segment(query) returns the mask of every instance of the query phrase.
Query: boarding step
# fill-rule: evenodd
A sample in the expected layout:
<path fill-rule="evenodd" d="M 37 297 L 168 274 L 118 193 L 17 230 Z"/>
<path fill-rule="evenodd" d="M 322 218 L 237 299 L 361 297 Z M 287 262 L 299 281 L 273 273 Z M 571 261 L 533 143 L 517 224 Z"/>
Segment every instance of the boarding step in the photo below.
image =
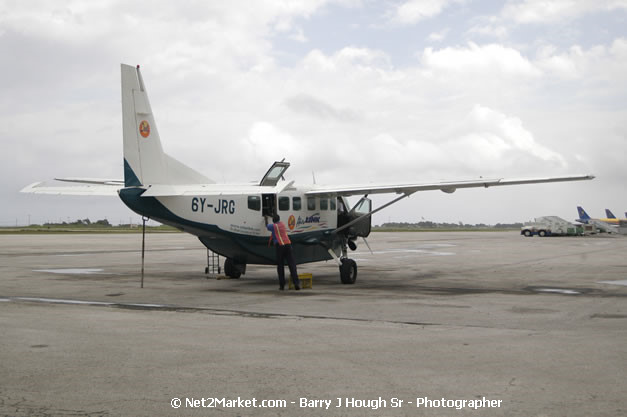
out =
<path fill-rule="evenodd" d="M 207 266 L 205 269 L 205 273 L 208 279 L 211 278 L 218 278 L 221 273 L 220 260 L 220 256 L 216 253 L 207 248 Z"/>

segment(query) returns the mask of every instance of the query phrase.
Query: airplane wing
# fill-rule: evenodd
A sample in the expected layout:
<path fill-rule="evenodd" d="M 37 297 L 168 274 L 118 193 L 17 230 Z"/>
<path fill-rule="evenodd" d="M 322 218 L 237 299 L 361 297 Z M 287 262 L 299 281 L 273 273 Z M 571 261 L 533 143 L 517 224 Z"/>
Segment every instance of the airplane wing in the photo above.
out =
<path fill-rule="evenodd" d="M 54 178 L 59 181 L 78 183 L 82 185 L 66 186 L 47 185 L 45 182 L 36 182 L 25 187 L 20 192 L 24 193 L 62 195 L 102 196 L 118 196 L 118 190 L 124 187 L 124 183 L 122 180 L 108 179 L 80 178 Z"/>
<path fill-rule="evenodd" d="M 483 179 L 456 181 L 447 181 L 431 183 L 399 184 L 378 184 L 326 186 L 314 186 L 314 188 L 306 192 L 307 195 L 331 195 L 346 196 L 370 194 L 379 194 L 390 193 L 403 194 L 407 196 L 419 191 L 440 190 L 447 193 L 452 193 L 458 189 L 463 188 L 473 188 L 516 185 L 545 183 L 588 180 L 595 178 L 593 175 L 584 175 L 580 176 L 554 177 L 543 178 L 507 180 L 505 179 Z"/>

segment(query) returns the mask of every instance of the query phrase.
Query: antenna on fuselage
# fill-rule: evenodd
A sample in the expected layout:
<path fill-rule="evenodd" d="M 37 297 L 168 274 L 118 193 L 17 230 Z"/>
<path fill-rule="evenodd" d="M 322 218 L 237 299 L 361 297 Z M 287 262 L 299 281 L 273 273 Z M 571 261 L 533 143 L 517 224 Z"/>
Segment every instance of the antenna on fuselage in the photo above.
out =
<path fill-rule="evenodd" d="M 314 171 L 312 171 L 313 184 L 316 184 L 316 180 Z"/>

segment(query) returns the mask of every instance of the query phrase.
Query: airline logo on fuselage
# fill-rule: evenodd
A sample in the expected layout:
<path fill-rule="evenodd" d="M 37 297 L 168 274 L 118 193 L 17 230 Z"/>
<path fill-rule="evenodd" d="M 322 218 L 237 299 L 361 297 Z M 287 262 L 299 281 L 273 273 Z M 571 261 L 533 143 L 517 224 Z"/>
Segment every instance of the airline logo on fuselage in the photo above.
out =
<path fill-rule="evenodd" d="M 144 120 L 140 123 L 139 127 L 139 131 L 141 136 L 145 138 L 147 138 L 150 134 L 150 127 L 149 123 L 145 120 Z"/>
<path fill-rule="evenodd" d="M 294 230 L 296 224 L 296 220 L 294 215 L 290 215 L 289 219 L 288 220 L 288 226 L 290 230 Z"/>
<path fill-rule="evenodd" d="M 313 214 L 313 215 L 303 218 L 299 216 L 298 218 L 297 225 L 301 225 L 315 223 L 320 223 L 320 214 L 318 213 Z"/>
<path fill-rule="evenodd" d="M 327 221 L 321 218 L 321 213 L 315 213 L 308 216 L 303 217 L 299 216 L 295 219 L 295 224 L 294 228 L 293 233 L 299 233 L 312 231 L 327 228 Z"/>

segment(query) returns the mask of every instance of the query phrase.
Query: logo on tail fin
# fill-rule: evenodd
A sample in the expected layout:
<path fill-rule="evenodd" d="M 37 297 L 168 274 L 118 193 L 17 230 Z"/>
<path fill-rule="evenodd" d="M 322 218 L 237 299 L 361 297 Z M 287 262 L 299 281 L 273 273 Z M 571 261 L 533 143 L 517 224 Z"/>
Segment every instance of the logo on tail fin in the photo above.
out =
<path fill-rule="evenodd" d="M 139 131 L 142 137 L 147 138 L 150 134 L 150 127 L 149 123 L 145 120 L 144 120 L 140 123 L 139 127 Z"/>

